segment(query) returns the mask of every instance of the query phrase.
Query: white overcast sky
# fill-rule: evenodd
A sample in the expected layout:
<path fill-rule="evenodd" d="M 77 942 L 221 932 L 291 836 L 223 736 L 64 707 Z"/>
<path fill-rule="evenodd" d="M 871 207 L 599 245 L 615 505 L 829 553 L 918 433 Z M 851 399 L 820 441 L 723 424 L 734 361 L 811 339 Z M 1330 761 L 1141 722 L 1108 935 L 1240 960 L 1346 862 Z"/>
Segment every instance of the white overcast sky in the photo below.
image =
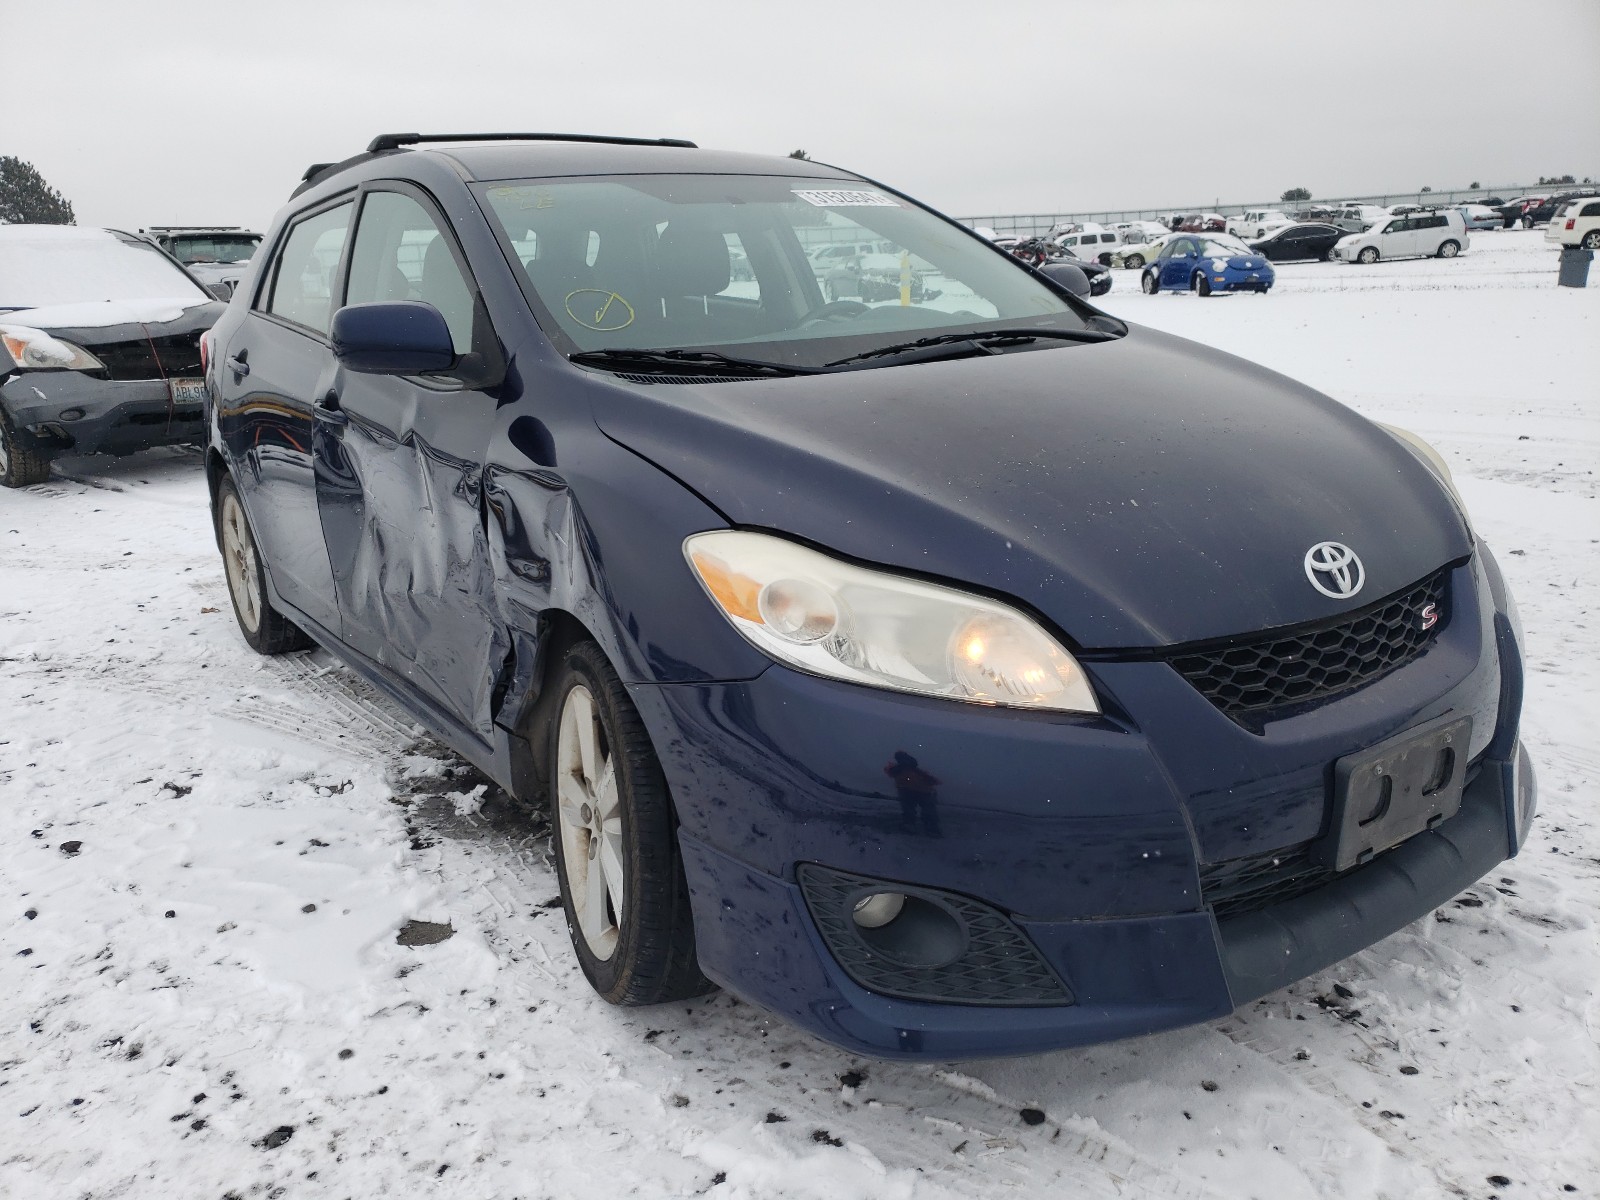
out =
<path fill-rule="evenodd" d="M 0 152 L 30 160 L 74 205 L 81 225 L 216 223 L 263 228 L 310 163 L 347 157 L 381 131 L 549 130 L 688 137 L 705 146 L 783 154 L 795 149 L 888 182 L 955 216 L 1257 201 L 1301 185 L 1323 198 L 1392 190 L 1520 183 L 1567 171 L 1600 179 L 1600 4 L 1595 0 L 1336 0 L 1103 0 L 1099 3 L 1034 0 L 699 0 L 274 0 L 0 0 Z"/>

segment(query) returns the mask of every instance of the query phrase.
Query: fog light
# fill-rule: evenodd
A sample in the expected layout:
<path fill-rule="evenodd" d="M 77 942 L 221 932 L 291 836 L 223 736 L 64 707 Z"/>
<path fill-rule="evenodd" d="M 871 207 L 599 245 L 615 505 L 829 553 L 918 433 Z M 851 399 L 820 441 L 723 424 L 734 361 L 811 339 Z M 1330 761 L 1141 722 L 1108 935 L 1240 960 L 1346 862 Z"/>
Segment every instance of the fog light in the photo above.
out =
<path fill-rule="evenodd" d="M 85 415 L 85 409 L 74 407 L 62 411 L 58 414 L 60 419 L 66 421 L 76 421 L 82 419 Z"/>
<path fill-rule="evenodd" d="M 856 925 L 863 928 L 880 928 L 896 918 L 903 909 L 906 897 L 902 893 L 890 892 L 880 892 L 864 896 L 855 903 L 852 916 Z"/>

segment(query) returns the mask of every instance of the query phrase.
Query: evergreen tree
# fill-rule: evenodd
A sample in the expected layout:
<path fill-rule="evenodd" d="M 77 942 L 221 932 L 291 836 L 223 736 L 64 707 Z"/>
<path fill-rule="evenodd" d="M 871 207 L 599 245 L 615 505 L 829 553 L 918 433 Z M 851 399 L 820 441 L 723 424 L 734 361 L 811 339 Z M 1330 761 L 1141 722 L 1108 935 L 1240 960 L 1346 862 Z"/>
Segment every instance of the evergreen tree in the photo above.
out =
<path fill-rule="evenodd" d="M 15 157 L 0 155 L 0 222 L 75 225 L 75 218 L 71 204 L 55 189 L 50 187 L 31 164 Z"/>
<path fill-rule="evenodd" d="M 1312 197 L 1311 190 L 1301 187 L 1285 190 L 1280 197 L 1280 202 L 1309 201 Z"/>

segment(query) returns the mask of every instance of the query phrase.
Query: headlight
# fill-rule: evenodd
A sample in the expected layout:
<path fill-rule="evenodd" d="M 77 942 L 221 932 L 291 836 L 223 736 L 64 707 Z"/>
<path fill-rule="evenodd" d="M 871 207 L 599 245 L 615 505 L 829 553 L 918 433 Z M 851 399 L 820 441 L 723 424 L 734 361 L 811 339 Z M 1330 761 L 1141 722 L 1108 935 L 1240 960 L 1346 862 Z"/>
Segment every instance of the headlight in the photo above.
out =
<path fill-rule="evenodd" d="M 1434 473 L 1454 500 L 1464 519 L 1467 517 L 1465 504 L 1456 487 L 1448 465 L 1438 451 L 1418 435 L 1410 431 L 1379 422 L 1379 426 L 1405 445 Z"/>
<path fill-rule="evenodd" d="M 103 364 L 86 350 L 56 338 L 40 330 L 22 326 L 0 325 L 0 344 L 17 367 L 29 369 L 55 369 L 94 370 L 103 369 Z"/>
<path fill-rule="evenodd" d="M 775 536 L 741 531 L 714 531 L 690 536 L 683 545 L 687 559 L 714 602 L 744 637 L 773 658 L 814 674 L 892 690 L 975 703 L 1080 713 L 1099 713 L 1099 706 L 1085 674 L 1073 657 L 1030 618 L 1003 604 L 952 589 L 849 564 Z"/>

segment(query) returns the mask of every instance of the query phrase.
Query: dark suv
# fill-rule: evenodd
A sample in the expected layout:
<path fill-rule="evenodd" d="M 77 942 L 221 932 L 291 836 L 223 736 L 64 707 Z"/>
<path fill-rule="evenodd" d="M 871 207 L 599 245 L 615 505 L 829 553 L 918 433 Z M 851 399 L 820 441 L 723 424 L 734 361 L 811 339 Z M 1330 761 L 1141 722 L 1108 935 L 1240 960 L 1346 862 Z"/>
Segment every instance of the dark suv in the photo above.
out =
<path fill-rule="evenodd" d="M 1032 1051 L 1152 1031 L 1221 1015 L 1422 918 L 1518 849 L 1534 812 L 1534 779 L 1518 739 L 1522 664 L 1515 611 L 1493 557 L 1469 526 L 1442 459 L 1424 443 L 1249 362 L 1109 317 L 1048 273 L 1084 282 L 1076 267 L 1028 268 L 964 227 L 871 180 L 819 163 L 616 138 L 389 136 L 342 164 L 314 169 L 269 230 L 261 264 L 208 338 L 209 478 L 228 585 L 243 636 L 264 654 L 322 643 L 519 799 L 549 804 L 556 874 L 578 964 L 599 994 L 620 1005 L 684 998 L 717 982 L 841 1045 L 876 1055 L 947 1059 Z M 900 281 L 880 296 L 830 300 L 807 249 L 821 229 L 899 259 Z"/>
<path fill-rule="evenodd" d="M 196 442 L 202 436 L 200 338 L 224 307 L 174 260 L 144 239 L 121 231 L 73 226 L 0 224 L 0 486 L 19 487 L 44 481 L 53 459 L 66 454 L 127 453 L 156 446 Z"/>

